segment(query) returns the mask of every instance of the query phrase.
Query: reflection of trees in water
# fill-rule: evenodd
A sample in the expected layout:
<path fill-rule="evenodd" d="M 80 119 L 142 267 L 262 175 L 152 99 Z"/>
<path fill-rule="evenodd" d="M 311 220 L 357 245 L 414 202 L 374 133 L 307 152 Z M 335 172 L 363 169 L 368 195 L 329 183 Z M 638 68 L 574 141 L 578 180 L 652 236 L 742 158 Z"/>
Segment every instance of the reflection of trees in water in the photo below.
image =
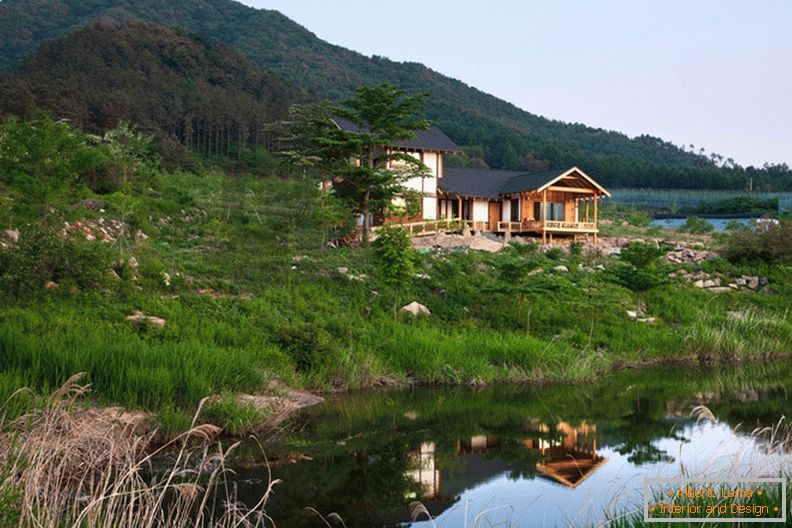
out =
<path fill-rule="evenodd" d="M 628 461 L 636 465 L 675 461 L 674 457 L 656 446 L 655 442 L 661 438 L 671 438 L 683 442 L 687 441 L 676 428 L 674 424 L 668 423 L 665 399 L 646 396 L 633 396 L 630 411 L 617 419 L 606 423 L 601 428 L 603 435 L 602 443 L 613 447 L 616 452 L 627 457 Z"/>

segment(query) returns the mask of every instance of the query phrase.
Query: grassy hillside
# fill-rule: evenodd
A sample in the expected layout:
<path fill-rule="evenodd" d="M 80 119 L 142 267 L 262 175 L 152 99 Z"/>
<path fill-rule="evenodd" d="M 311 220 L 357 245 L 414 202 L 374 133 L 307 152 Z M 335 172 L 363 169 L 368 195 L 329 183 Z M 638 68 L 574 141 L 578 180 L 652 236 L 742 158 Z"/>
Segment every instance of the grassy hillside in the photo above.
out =
<path fill-rule="evenodd" d="M 792 341 L 792 321 L 786 307 L 792 290 L 788 265 L 733 265 L 721 259 L 702 264 L 705 269 L 729 274 L 760 273 L 770 279 L 770 292 L 710 294 L 675 279 L 645 294 L 643 300 L 656 323 L 638 323 L 625 316 L 637 304 L 634 294 L 615 282 L 613 272 L 622 264 L 615 258 L 537 252 L 535 245 L 515 246 L 496 254 L 462 251 L 415 253 L 418 275 L 401 289 L 401 302 L 419 301 L 433 312 L 428 318 L 392 317 L 393 291 L 381 277 L 374 253 L 362 248 L 319 250 L 318 191 L 311 182 L 274 163 L 256 174 L 229 173 L 200 163 L 193 172 L 164 172 L 146 148 L 148 138 L 129 130 L 99 142 L 64 124 L 41 118 L 28 124 L 8 120 L 0 127 L 0 228 L 20 230 L 16 243 L 0 230 L 0 402 L 22 385 L 46 392 L 77 372 L 86 371 L 97 401 L 157 412 L 171 428 L 181 427 L 202 396 L 266 392 L 272 379 L 310 388 L 348 388 L 417 382 L 462 384 L 501 381 L 571 381 L 600 375 L 617 366 L 669 360 L 705 361 L 764 357 L 788 352 Z M 166 320 L 163 329 L 126 320 L 137 311 Z M 729 317 L 733 311 L 744 311 L 745 318 Z"/>
<path fill-rule="evenodd" d="M 12 67 L 46 40 L 65 34 L 91 21 L 101 19 L 118 21 L 137 17 L 156 24 L 183 27 L 198 34 L 218 39 L 248 55 L 252 61 L 320 97 L 341 98 L 351 94 L 356 86 L 392 82 L 412 92 L 426 91 L 433 95 L 427 106 L 427 114 L 460 144 L 482 146 L 471 151 L 496 168 L 530 167 L 534 159 L 546 160 L 556 167 L 578 164 L 608 185 L 641 187 L 742 189 L 752 177 L 755 189 L 792 190 L 792 173 L 784 166 L 766 170 L 744 170 L 738 167 L 721 168 L 708 158 L 688 152 L 658 138 L 643 136 L 633 139 L 619 133 L 545 119 L 415 63 L 399 63 L 377 57 L 369 57 L 325 42 L 278 12 L 250 8 L 229 0 L 177 0 L 166 2 L 154 0 L 38 0 L 33 3 L 21 0 L 4 0 L 0 5 L 0 66 Z"/>

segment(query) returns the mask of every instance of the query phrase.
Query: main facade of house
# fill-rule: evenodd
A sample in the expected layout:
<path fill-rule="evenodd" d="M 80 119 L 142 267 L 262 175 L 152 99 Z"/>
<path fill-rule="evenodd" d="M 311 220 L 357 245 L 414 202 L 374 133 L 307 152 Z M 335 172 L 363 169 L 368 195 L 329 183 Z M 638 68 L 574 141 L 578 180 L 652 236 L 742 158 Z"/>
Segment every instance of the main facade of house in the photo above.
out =
<path fill-rule="evenodd" d="M 399 222 L 411 228 L 429 224 L 442 219 L 465 221 L 473 230 L 503 233 L 529 233 L 541 235 L 543 242 L 552 241 L 553 235 L 593 236 L 595 241 L 598 233 L 598 204 L 601 197 L 610 195 L 607 190 L 577 167 L 533 173 L 528 172 L 444 167 L 444 154 L 460 153 L 461 149 L 436 126 L 426 130 L 416 131 L 416 138 L 383 148 L 391 151 L 396 150 L 415 156 L 429 169 L 430 175 L 410 179 L 404 186 L 420 193 L 422 200 L 421 214 L 413 218 L 385 219 L 385 222 Z M 354 124 L 338 117 L 336 124 L 341 128 L 353 132 L 359 130 Z M 432 230 L 418 229 L 417 233 L 426 233 Z"/>

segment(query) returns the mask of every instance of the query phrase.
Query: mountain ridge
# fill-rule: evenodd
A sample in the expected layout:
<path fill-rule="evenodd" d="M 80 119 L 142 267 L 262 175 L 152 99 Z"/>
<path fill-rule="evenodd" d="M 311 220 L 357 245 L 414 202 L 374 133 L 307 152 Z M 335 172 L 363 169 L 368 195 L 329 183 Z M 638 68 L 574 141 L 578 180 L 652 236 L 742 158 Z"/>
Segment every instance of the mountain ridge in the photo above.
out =
<path fill-rule="evenodd" d="M 134 16 L 151 23 L 169 26 L 177 25 L 200 35 L 217 39 L 247 55 L 254 63 L 316 96 L 338 100 L 350 95 L 358 85 L 391 82 L 410 92 L 429 92 L 433 96 L 427 101 L 426 114 L 459 144 L 472 146 L 471 156 L 483 158 L 492 168 L 521 168 L 535 160 L 547 160 L 554 167 L 577 164 L 606 184 L 615 186 L 742 189 L 752 177 L 756 186 L 777 185 L 772 179 L 778 175 L 734 167 L 721 167 L 711 159 L 685 150 L 659 138 L 643 135 L 632 138 L 623 133 L 545 118 L 521 109 L 515 105 L 415 62 L 398 62 L 378 56 L 369 57 L 318 38 L 315 34 L 277 11 L 252 8 L 230 0 L 34 0 L 32 9 L 20 0 L 4 0 L 0 5 L 0 67 L 8 68 L 46 39 L 64 34 L 83 24 L 104 17 Z M 792 177 L 784 166 L 775 172 Z M 42 17 L 42 13 L 57 13 L 58 17 Z"/>

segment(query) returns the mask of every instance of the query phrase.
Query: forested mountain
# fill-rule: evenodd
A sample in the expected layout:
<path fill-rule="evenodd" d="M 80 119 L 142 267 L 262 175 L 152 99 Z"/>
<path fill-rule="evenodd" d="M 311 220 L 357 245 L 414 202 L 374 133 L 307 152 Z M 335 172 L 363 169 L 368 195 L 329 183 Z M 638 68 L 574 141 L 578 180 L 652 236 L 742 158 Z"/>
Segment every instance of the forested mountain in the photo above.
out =
<path fill-rule="evenodd" d="M 401 63 L 378 57 L 369 57 L 323 41 L 307 30 L 276 11 L 254 9 L 230 0 L 3 0 L 0 4 L 0 66 L 13 67 L 47 39 L 62 35 L 94 20 L 127 20 L 134 17 L 165 26 L 178 26 L 206 37 L 217 39 L 243 52 L 255 63 L 317 96 L 338 99 L 347 96 L 359 85 L 392 82 L 411 92 L 430 92 L 432 96 L 427 103 L 427 114 L 459 144 L 474 146 L 471 151 L 495 168 L 535 167 L 537 160 L 548 160 L 553 167 L 578 164 L 608 185 L 621 186 L 731 189 L 743 189 L 751 178 L 755 189 L 792 190 L 792 172 L 785 166 L 746 170 L 735 166 L 721 167 L 717 161 L 682 149 L 661 139 L 645 135 L 632 139 L 620 133 L 552 120 L 535 115 L 416 63 Z"/>
<path fill-rule="evenodd" d="M 158 136 L 161 151 L 166 157 L 177 158 L 186 154 L 185 146 L 205 156 L 239 156 L 248 144 L 259 146 L 266 141 L 265 125 L 286 116 L 290 104 L 306 97 L 302 92 L 255 65 L 225 44 L 187 35 L 183 30 L 175 30 L 143 22 L 129 21 L 122 24 L 107 22 L 94 23 L 62 38 L 46 42 L 32 55 L 26 58 L 16 74 L 0 75 L 0 113 L 28 116 L 41 109 L 68 120 L 89 132 L 99 133 L 114 126 L 121 120 L 131 121 Z"/>

